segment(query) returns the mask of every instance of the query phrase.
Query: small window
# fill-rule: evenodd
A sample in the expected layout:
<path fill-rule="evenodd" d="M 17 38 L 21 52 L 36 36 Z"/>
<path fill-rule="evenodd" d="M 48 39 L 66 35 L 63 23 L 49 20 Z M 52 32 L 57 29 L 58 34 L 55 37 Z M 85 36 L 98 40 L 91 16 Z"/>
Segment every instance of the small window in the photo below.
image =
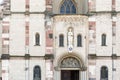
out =
<path fill-rule="evenodd" d="M 106 34 L 102 34 L 102 44 L 101 42 L 102 46 L 106 46 Z"/>
<path fill-rule="evenodd" d="M 35 39 L 35 45 L 40 45 L 40 35 L 37 33 L 36 32 Z"/>
<path fill-rule="evenodd" d="M 101 80 L 108 80 L 108 68 L 106 66 L 102 66 L 101 69 Z"/>
<path fill-rule="evenodd" d="M 35 66 L 34 69 L 33 80 L 41 80 L 41 70 L 39 66 Z"/>
<path fill-rule="evenodd" d="M 77 45 L 78 47 L 82 47 L 82 37 L 83 36 L 79 35 L 77 37 Z"/>
<path fill-rule="evenodd" d="M 49 34 L 49 38 L 52 39 L 53 38 L 53 34 L 51 34 L 53 33 Z"/>
<path fill-rule="evenodd" d="M 63 35 L 59 35 L 59 46 L 62 47 L 64 46 L 64 36 Z"/>

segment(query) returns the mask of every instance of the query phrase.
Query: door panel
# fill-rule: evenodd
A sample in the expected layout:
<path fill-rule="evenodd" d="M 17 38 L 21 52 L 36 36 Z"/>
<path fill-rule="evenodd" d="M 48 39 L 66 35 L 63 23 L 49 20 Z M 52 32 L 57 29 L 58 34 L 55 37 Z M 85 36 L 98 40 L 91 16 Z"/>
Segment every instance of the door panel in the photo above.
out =
<path fill-rule="evenodd" d="M 77 70 L 62 70 L 61 73 L 61 80 L 79 80 L 79 71 Z"/>

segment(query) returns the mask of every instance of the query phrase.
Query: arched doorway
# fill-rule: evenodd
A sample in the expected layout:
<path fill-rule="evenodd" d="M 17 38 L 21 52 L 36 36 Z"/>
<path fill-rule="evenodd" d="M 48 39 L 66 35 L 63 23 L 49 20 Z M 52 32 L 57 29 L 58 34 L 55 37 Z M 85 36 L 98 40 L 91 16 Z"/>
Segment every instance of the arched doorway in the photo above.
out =
<path fill-rule="evenodd" d="M 61 80 L 79 80 L 79 75 L 80 73 L 79 72 L 82 66 L 81 65 L 79 60 L 74 57 L 68 57 L 64 58 L 61 62 L 60 66 L 61 70 Z"/>

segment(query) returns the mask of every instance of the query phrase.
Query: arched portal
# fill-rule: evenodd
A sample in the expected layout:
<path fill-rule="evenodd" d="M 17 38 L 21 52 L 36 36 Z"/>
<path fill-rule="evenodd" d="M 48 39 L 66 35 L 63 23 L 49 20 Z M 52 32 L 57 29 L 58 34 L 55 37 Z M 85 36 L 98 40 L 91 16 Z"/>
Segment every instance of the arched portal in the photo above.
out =
<path fill-rule="evenodd" d="M 83 78 L 81 76 L 85 75 L 85 72 L 83 75 L 83 73 L 86 69 L 85 70 L 85 66 L 82 60 L 77 56 L 71 53 L 67 55 L 65 55 L 59 59 L 58 66 L 58 67 L 60 70 L 60 80 L 80 80 Z"/>

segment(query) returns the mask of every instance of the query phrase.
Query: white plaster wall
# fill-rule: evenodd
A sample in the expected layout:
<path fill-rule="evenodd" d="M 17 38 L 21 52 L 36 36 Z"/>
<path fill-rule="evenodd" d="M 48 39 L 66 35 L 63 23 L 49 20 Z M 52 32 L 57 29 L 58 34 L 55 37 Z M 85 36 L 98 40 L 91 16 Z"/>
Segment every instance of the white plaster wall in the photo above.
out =
<path fill-rule="evenodd" d="M 45 54 L 45 33 L 44 18 L 44 14 L 31 14 L 30 17 L 30 21 L 29 36 L 29 51 L 30 55 L 35 56 L 44 56 Z M 36 46 L 35 43 L 35 34 L 38 33 L 40 34 L 40 46 Z"/>
<path fill-rule="evenodd" d="M 115 5 L 116 3 L 115 7 L 116 11 L 120 11 L 120 7 L 119 3 L 120 5 L 120 0 L 116 0 Z"/>
<path fill-rule="evenodd" d="M 72 27 L 74 31 L 73 30 L 74 34 L 74 38 L 73 42 L 74 40 L 73 53 L 74 53 L 78 55 L 79 55 L 79 56 L 85 63 L 87 53 L 86 50 L 87 52 L 87 48 L 86 44 L 87 46 L 86 40 L 87 34 L 86 36 L 87 32 L 86 34 L 88 27 L 88 26 L 87 19 L 82 25 L 81 22 L 77 21 L 72 21 L 71 23 L 72 25 L 69 24 L 69 22 L 63 22 L 61 21 L 55 22 L 54 29 L 54 37 L 56 37 L 55 40 L 54 44 L 55 54 L 55 61 L 61 57 L 66 54 L 70 54 L 68 52 L 67 40 L 67 36 L 68 28 L 71 27 Z M 59 47 L 59 36 L 60 34 L 64 34 L 64 47 Z M 77 35 L 80 34 L 82 35 L 82 47 L 77 47 Z M 85 19 L 88 17 L 83 17 L 83 19 Z"/>
<path fill-rule="evenodd" d="M 99 56 L 111 56 L 112 54 L 112 28 L 111 15 L 109 14 L 104 14 L 106 13 L 102 14 L 98 14 L 96 17 L 96 54 Z M 106 46 L 101 46 L 101 36 L 104 32 L 106 35 Z"/>
<path fill-rule="evenodd" d="M 0 21 L 0 57 L 2 53 L 2 23 L 1 25 L 2 21 Z"/>
<path fill-rule="evenodd" d="M 15 15 L 11 15 L 10 26 L 10 37 L 9 50 L 9 54 L 14 55 L 24 55 L 25 53 L 25 16 L 22 14 L 13 14 Z"/>
<path fill-rule="evenodd" d="M 112 0 L 103 0 L 105 1 L 100 0 L 96 0 L 96 11 L 111 11 Z"/>
<path fill-rule="evenodd" d="M 120 56 L 120 14 L 117 14 L 116 29 L 116 52 L 117 56 Z"/>
<path fill-rule="evenodd" d="M 9 60 L 9 72 L 10 76 L 9 74 L 9 80 L 25 80 L 25 60 L 21 60 L 17 59 L 19 60 Z"/>
<path fill-rule="evenodd" d="M 45 80 L 45 72 L 46 68 L 45 64 L 45 60 L 41 59 L 32 59 L 28 61 L 28 69 L 26 70 L 26 65 L 25 60 L 19 59 L 15 60 L 9 60 L 9 65 L 8 70 L 9 68 L 9 74 L 11 74 L 7 77 L 9 77 L 9 80 L 25 80 L 27 76 L 29 80 L 33 80 L 33 76 L 34 72 L 33 71 L 35 66 L 40 66 L 41 70 L 41 80 Z M 26 71 L 28 72 L 28 75 L 26 75 Z M 23 66 L 20 66 L 21 65 Z"/>
<path fill-rule="evenodd" d="M 101 74 L 100 70 L 101 72 L 101 67 L 104 66 L 108 67 L 108 79 L 111 80 L 112 80 L 112 60 L 108 59 L 109 60 L 105 59 L 101 59 L 103 60 L 96 60 L 96 80 L 100 80 L 100 74 L 101 76 L 100 72 Z"/>
<path fill-rule="evenodd" d="M 46 4 L 45 1 L 47 0 L 30 0 L 30 12 L 44 12 L 46 7 L 45 4 Z"/>
<path fill-rule="evenodd" d="M 25 12 L 25 4 L 26 4 L 25 0 L 11 0 L 11 11 L 14 12 Z"/>
<path fill-rule="evenodd" d="M 46 77 L 45 74 L 46 71 L 45 60 L 41 59 L 31 59 L 30 62 L 29 67 L 30 65 L 29 70 L 30 75 L 29 78 L 31 80 L 33 80 L 33 70 L 35 66 L 40 66 L 41 70 L 41 80 L 45 80 Z"/>

